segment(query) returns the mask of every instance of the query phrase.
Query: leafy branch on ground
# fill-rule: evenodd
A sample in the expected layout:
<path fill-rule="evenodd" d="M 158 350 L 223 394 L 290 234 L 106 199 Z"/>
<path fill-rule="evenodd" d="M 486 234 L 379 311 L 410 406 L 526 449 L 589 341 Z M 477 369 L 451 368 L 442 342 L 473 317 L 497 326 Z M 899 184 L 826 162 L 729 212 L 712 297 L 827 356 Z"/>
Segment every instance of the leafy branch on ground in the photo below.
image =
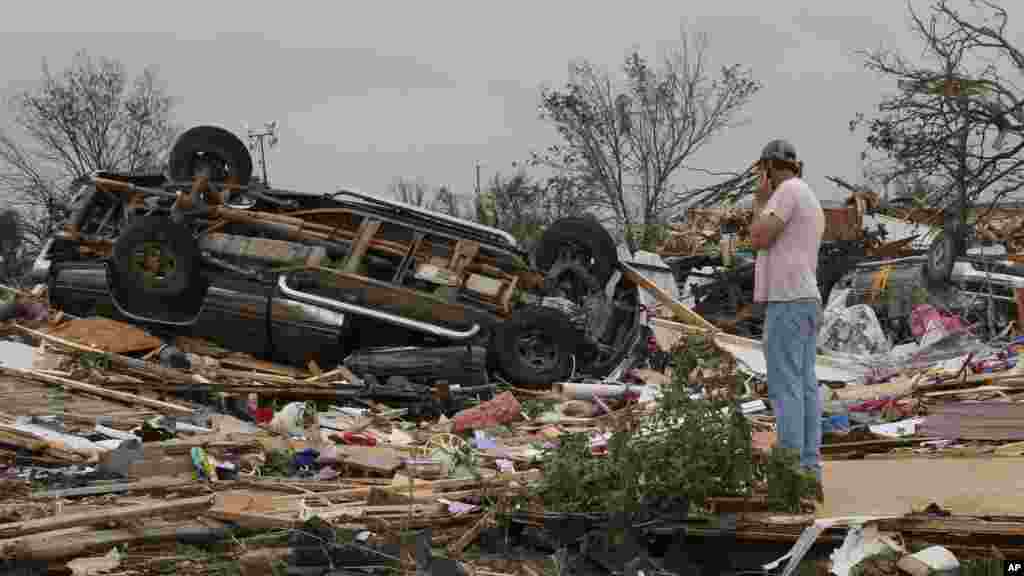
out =
<path fill-rule="evenodd" d="M 663 391 L 654 414 L 646 418 L 642 426 L 626 426 L 613 432 L 608 443 L 608 455 L 603 457 L 592 455 L 589 436 L 582 434 L 562 436 L 557 447 L 544 457 L 545 474 L 535 493 L 545 510 L 561 512 L 615 512 L 632 503 L 645 502 L 653 505 L 684 499 L 695 509 L 705 509 L 713 497 L 750 497 L 766 494 L 769 507 L 775 511 L 799 512 L 802 500 L 815 497 L 815 480 L 800 471 L 795 455 L 778 447 L 766 455 L 754 451 L 750 424 L 739 409 L 733 360 L 710 340 L 698 335 L 684 339 L 673 352 L 673 381 Z M 713 374 L 702 382 L 705 390 L 724 389 L 726 394 L 695 396 L 690 384 L 691 374 L 696 368 L 706 369 Z"/>
<path fill-rule="evenodd" d="M 111 364 L 111 354 L 104 352 L 83 352 L 78 356 L 79 365 L 85 369 L 98 369 L 105 370 L 110 368 Z"/>

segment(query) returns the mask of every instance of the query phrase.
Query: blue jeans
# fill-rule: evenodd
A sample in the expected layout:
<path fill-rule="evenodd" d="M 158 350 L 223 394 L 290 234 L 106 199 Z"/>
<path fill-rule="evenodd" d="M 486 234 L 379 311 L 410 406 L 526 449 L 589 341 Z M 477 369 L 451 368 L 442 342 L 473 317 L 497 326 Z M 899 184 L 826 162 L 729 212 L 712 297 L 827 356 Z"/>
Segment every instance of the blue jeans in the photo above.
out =
<path fill-rule="evenodd" d="M 789 302 L 770 302 L 766 304 L 763 337 L 763 347 L 766 360 L 768 396 L 775 414 L 779 446 L 799 453 L 801 467 L 821 478 L 820 449 L 822 431 L 821 422 L 823 409 L 816 372 L 816 342 L 819 323 L 819 304 L 815 299 Z"/>

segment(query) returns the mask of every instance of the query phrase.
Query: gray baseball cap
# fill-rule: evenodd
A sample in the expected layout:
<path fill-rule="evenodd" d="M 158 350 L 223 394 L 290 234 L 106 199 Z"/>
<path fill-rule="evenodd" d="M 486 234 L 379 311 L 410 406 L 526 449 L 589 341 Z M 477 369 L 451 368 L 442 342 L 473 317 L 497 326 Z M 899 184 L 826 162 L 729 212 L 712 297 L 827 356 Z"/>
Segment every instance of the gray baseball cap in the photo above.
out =
<path fill-rule="evenodd" d="M 797 154 L 794 146 L 786 140 L 778 139 L 770 142 L 762 149 L 760 161 L 771 160 L 780 160 L 794 163 L 798 162 Z"/>

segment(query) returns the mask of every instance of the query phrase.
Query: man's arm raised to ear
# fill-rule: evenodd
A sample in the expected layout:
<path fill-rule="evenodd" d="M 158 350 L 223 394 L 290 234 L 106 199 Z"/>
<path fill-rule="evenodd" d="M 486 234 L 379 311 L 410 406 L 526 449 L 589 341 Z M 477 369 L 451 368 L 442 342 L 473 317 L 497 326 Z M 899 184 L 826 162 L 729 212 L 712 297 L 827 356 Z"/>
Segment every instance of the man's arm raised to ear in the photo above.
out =
<path fill-rule="evenodd" d="M 795 200 L 793 192 L 784 182 L 771 196 L 756 215 L 750 230 L 752 247 L 758 250 L 767 249 L 772 246 L 790 218 L 793 211 Z"/>
<path fill-rule="evenodd" d="M 773 244 L 785 226 L 785 222 L 776 214 L 765 209 L 756 218 L 750 229 L 752 247 L 757 250 L 767 249 Z"/>

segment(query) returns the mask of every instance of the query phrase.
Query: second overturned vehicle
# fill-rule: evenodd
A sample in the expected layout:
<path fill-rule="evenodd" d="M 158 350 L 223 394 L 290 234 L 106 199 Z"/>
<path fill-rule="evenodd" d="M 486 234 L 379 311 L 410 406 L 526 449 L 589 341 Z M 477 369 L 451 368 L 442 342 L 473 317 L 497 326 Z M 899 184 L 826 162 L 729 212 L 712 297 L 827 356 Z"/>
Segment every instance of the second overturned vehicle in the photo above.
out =
<path fill-rule="evenodd" d="M 530 255 L 504 231 L 416 207 L 344 190 L 324 195 L 275 189 L 251 179 L 253 163 L 246 145 L 232 133 L 216 126 L 197 126 L 181 134 L 171 149 L 166 174 L 97 173 L 77 181 L 71 216 L 39 256 L 35 272 L 49 280 L 51 301 L 73 313 L 109 315 L 129 320 L 166 335 L 190 335 L 212 339 L 225 347 L 295 364 L 337 362 L 356 351 L 385 346 L 450 347 L 455 344 L 483 350 L 488 367 L 516 386 L 546 386 L 575 374 L 602 377 L 618 368 L 640 342 L 643 328 L 638 288 L 620 270 L 615 240 L 594 218 L 564 218 L 549 226 Z"/>

